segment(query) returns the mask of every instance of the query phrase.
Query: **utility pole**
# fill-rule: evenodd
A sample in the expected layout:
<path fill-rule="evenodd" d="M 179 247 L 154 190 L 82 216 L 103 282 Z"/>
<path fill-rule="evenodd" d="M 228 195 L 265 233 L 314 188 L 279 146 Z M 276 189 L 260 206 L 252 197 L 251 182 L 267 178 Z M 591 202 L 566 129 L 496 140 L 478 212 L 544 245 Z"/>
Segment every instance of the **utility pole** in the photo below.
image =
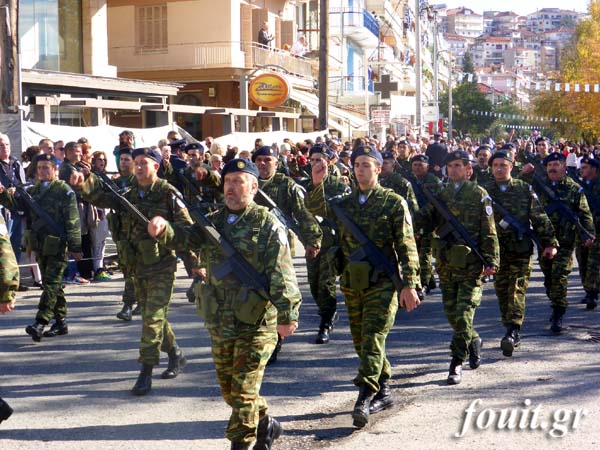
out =
<path fill-rule="evenodd" d="M 453 101 L 452 97 L 453 85 L 452 86 L 453 78 L 453 67 L 454 69 L 452 57 L 450 57 L 450 67 L 448 83 L 448 142 L 452 141 L 453 135 L 453 129 L 452 125 L 453 117 Z"/>
<path fill-rule="evenodd" d="M 1 90 L 0 95 L 0 114 L 16 113 L 20 102 L 19 95 L 19 81 L 17 52 L 18 48 L 18 31 L 17 27 L 18 19 L 18 0 L 7 0 L 6 4 L 0 7 L 0 86 Z"/>
<path fill-rule="evenodd" d="M 416 37 L 416 106 L 416 126 L 418 130 L 418 134 L 420 135 L 422 131 L 422 70 L 421 47 L 421 38 L 420 7 L 420 0 L 415 0 L 415 5 L 416 25 L 415 29 Z"/>
<path fill-rule="evenodd" d="M 320 34 L 319 59 L 319 76 L 318 80 L 319 92 L 319 130 L 324 130 L 328 129 L 328 64 L 329 24 L 329 0 L 319 0 Z"/>

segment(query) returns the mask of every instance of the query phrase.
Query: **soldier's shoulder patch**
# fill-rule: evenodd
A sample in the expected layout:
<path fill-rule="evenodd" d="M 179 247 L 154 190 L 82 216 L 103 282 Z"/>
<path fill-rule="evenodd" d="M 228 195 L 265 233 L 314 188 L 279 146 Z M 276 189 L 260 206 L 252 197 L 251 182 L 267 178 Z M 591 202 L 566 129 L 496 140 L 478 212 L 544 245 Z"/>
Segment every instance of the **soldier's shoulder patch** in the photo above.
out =
<path fill-rule="evenodd" d="M 282 224 L 277 221 L 274 221 L 272 227 L 272 231 L 276 234 L 277 238 L 278 241 L 281 246 L 287 246 L 288 244 L 288 238 L 286 229 Z"/>
<path fill-rule="evenodd" d="M 75 195 L 75 192 L 71 189 L 70 188 L 66 191 L 66 195 L 68 196 Z"/>
<path fill-rule="evenodd" d="M 493 213 L 493 209 L 491 205 L 486 205 L 485 207 L 485 211 L 487 216 L 491 216 Z"/>
<path fill-rule="evenodd" d="M 174 197 L 175 201 L 175 204 L 181 209 L 186 209 L 186 206 L 181 199 L 177 196 Z"/>
<path fill-rule="evenodd" d="M 292 189 L 300 198 L 304 199 L 305 197 L 306 191 L 303 186 L 300 185 L 296 183 L 294 183 L 294 185 L 292 188 Z"/>

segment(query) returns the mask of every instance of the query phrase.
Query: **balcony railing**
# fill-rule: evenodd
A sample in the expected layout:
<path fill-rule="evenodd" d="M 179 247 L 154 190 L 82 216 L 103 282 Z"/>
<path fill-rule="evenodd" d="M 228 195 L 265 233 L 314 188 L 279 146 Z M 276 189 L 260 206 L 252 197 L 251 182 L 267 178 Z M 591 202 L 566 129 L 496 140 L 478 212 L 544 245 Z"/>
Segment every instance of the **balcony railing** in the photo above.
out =
<path fill-rule="evenodd" d="M 217 41 L 213 42 L 206 42 L 171 44 L 160 51 L 142 49 L 136 46 L 118 47 L 109 48 L 109 62 L 120 72 L 174 70 L 224 68 L 238 68 L 251 69 L 270 64 L 281 66 L 292 74 L 308 78 L 312 77 L 312 67 L 310 59 L 294 56 L 284 50 L 264 48 L 253 42 Z"/>
<path fill-rule="evenodd" d="M 362 27 L 369 31 L 374 36 L 379 40 L 379 24 L 373 15 L 368 11 L 364 9 L 340 8 L 330 8 L 329 12 L 331 17 L 330 27 L 334 28 L 357 27 Z M 348 31 L 346 30 L 340 30 L 343 33 Z"/>
<path fill-rule="evenodd" d="M 339 96 L 337 97 L 352 95 L 365 95 L 365 76 L 338 76 L 329 78 L 329 94 L 333 96 Z M 374 87 L 372 79 L 367 81 L 366 90 L 370 93 L 374 93 Z"/>

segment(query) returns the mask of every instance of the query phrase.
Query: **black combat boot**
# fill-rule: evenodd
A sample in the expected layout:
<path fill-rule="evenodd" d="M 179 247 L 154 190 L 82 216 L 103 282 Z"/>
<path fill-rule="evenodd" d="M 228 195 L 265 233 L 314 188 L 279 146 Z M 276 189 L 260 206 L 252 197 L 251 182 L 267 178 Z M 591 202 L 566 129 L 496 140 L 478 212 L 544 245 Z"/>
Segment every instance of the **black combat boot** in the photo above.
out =
<path fill-rule="evenodd" d="M 253 450 L 270 450 L 274 441 L 280 437 L 283 431 L 283 428 L 277 420 L 266 414 L 258 423 L 257 432 L 257 439 Z"/>
<path fill-rule="evenodd" d="M 515 348 L 519 346 L 520 340 L 519 329 L 518 325 L 511 324 L 511 325 L 507 327 L 507 331 L 505 335 L 501 341 L 501 347 L 504 357 L 511 357 Z"/>
<path fill-rule="evenodd" d="M 334 328 L 334 323 L 337 321 L 338 317 L 337 311 L 332 314 L 333 315 L 329 314 L 322 316 L 317 337 L 315 341 L 316 344 L 327 344 L 330 340 L 330 335 Z"/>
<path fill-rule="evenodd" d="M 590 293 L 586 291 L 586 293 L 584 297 L 580 300 L 580 304 L 587 304 L 590 296 Z"/>
<path fill-rule="evenodd" d="M 278 353 L 281 351 L 282 345 L 283 340 L 279 334 L 278 335 L 278 340 L 274 350 L 270 358 L 267 363 L 267 366 L 272 364 L 276 362 L 278 357 Z"/>
<path fill-rule="evenodd" d="M 432 276 L 431 277 L 425 288 L 425 293 L 428 294 L 432 291 L 436 289 L 437 287 L 436 283 L 435 278 L 436 277 Z"/>
<path fill-rule="evenodd" d="M 588 299 L 586 305 L 586 309 L 588 310 L 592 310 L 596 308 L 598 304 L 597 302 L 598 300 L 598 292 L 596 291 L 590 291 Z"/>
<path fill-rule="evenodd" d="M 449 369 L 449 374 L 447 380 L 447 385 L 456 385 L 461 383 L 462 377 L 462 361 L 457 358 L 452 358 Z"/>
<path fill-rule="evenodd" d="M 250 445 L 249 443 L 239 442 L 231 442 L 231 450 L 248 450 L 250 449 Z"/>
<path fill-rule="evenodd" d="M 40 342 L 43 335 L 43 333 L 45 325 L 41 323 L 36 320 L 32 325 L 27 326 L 25 330 L 27 334 L 29 334 L 35 342 Z"/>
<path fill-rule="evenodd" d="M 141 306 L 139 302 L 138 302 L 132 312 L 132 315 L 140 315 L 141 313 Z"/>
<path fill-rule="evenodd" d="M 43 335 L 45 337 L 54 337 L 62 335 L 68 335 L 68 327 L 65 319 L 56 319 L 54 323 L 49 330 L 44 332 Z"/>
<path fill-rule="evenodd" d="M 481 358 L 482 340 L 481 338 L 473 339 L 469 345 L 469 365 L 471 369 L 476 369 L 480 366 L 481 362 Z"/>
<path fill-rule="evenodd" d="M 182 350 L 176 345 L 168 352 L 169 360 L 167 369 L 161 373 L 161 379 L 171 379 L 177 377 L 178 375 L 183 369 L 187 364 L 187 360 L 183 354 Z"/>
<path fill-rule="evenodd" d="M 566 311 L 566 307 L 557 306 L 553 306 L 553 312 L 550 318 L 551 325 L 550 329 L 553 334 L 557 335 L 562 333 L 563 326 L 562 325 L 562 319 Z"/>
<path fill-rule="evenodd" d="M 144 364 L 141 370 L 137 380 L 134 386 L 131 391 L 133 395 L 140 396 L 145 395 L 150 392 L 152 385 L 152 376 L 153 366 Z"/>
<path fill-rule="evenodd" d="M 354 409 L 352 413 L 353 425 L 358 428 L 362 428 L 368 424 L 369 418 L 369 409 L 371 402 L 376 394 L 365 384 L 361 384 L 360 387 L 358 398 L 354 406 Z"/>
<path fill-rule="evenodd" d="M 132 319 L 132 309 L 130 305 L 124 304 L 120 312 L 117 313 L 116 316 L 118 318 L 125 321 L 131 321 Z"/>
<path fill-rule="evenodd" d="M 0 423 L 5 420 L 6 420 L 12 415 L 13 411 L 13 410 L 4 400 L 0 398 Z"/>
<path fill-rule="evenodd" d="M 393 405 L 393 397 L 387 381 L 379 381 L 380 386 L 379 390 L 371 402 L 369 409 L 370 415 L 381 411 Z"/>

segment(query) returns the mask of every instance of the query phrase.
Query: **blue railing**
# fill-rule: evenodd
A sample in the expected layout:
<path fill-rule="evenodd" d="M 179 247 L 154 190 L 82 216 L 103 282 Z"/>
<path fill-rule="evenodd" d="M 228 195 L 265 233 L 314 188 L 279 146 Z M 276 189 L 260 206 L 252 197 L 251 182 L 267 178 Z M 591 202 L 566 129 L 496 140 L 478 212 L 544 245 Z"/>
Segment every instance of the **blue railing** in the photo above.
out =
<path fill-rule="evenodd" d="M 378 38 L 379 38 L 379 24 L 375 18 L 369 11 L 365 10 L 363 10 L 363 23 L 365 27 L 366 28 Z"/>
<path fill-rule="evenodd" d="M 368 11 L 364 9 L 340 8 L 334 8 L 329 9 L 330 15 L 339 14 L 342 16 L 341 23 L 330 22 L 330 26 L 334 27 L 343 25 L 346 26 L 362 26 L 370 32 L 376 37 L 379 38 L 379 31 L 380 27 L 379 24 L 373 15 Z"/>

